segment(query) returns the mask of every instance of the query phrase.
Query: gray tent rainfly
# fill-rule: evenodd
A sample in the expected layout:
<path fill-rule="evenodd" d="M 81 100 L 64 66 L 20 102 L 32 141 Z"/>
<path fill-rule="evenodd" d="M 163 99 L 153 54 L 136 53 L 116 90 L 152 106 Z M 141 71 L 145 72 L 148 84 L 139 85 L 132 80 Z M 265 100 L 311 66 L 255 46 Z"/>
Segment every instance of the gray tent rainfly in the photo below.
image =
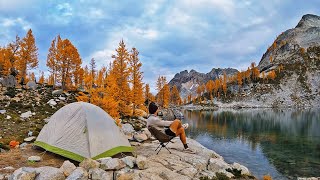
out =
<path fill-rule="evenodd" d="M 99 107 L 89 103 L 81 102 L 77 102 L 66 105 L 51 116 L 49 120 L 49 123 L 44 126 L 34 144 L 46 150 L 63 156 L 79 162 L 86 158 L 98 159 L 105 157 L 109 157 L 122 152 L 132 152 L 133 149 L 124 134 L 120 130 L 111 116 Z"/>

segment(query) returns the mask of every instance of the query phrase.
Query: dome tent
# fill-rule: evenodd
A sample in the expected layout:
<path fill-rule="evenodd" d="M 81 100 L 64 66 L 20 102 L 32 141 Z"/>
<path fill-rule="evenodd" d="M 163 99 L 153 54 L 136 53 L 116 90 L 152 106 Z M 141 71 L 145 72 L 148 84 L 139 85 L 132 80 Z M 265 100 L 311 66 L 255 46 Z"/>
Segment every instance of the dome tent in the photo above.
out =
<path fill-rule="evenodd" d="M 49 118 L 49 123 L 44 126 L 34 144 L 46 150 L 74 160 L 80 162 L 86 158 L 99 159 L 99 158 L 112 156 L 121 152 L 132 152 L 133 149 L 127 139 L 115 123 L 113 118 L 107 113 L 99 107 L 89 103 L 81 102 L 75 102 L 77 103 L 72 103 L 65 106 L 60 109 Z"/>

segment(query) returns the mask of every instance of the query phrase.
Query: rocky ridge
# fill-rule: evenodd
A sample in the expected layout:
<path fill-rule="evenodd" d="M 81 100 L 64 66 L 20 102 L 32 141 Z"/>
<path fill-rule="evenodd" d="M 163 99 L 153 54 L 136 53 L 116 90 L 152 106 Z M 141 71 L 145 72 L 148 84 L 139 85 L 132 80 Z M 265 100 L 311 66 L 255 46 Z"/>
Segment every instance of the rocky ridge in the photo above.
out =
<path fill-rule="evenodd" d="M 211 71 L 205 74 L 205 73 L 198 72 L 192 69 L 189 73 L 188 70 L 181 71 L 181 72 L 176 74 L 173 79 L 169 82 L 170 87 L 177 86 L 177 87 L 180 92 L 181 97 L 184 98 L 188 96 L 189 94 L 196 95 L 196 90 L 199 85 L 205 83 L 210 80 L 214 80 L 218 78 L 223 75 L 224 71 L 229 76 L 233 75 L 238 72 L 238 70 L 231 68 L 222 69 L 220 68 L 213 68 Z"/>

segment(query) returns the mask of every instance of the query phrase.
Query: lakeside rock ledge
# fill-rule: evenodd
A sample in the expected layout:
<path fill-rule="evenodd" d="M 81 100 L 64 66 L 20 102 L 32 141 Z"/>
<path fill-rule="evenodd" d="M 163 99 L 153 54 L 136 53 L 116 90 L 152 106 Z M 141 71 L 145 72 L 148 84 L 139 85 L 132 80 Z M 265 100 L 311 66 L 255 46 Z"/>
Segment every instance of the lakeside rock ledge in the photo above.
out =
<path fill-rule="evenodd" d="M 30 180 L 38 179 L 46 174 L 59 179 L 122 179 L 130 179 L 134 180 L 147 179 L 160 180 L 164 179 L 187 180 L 205 178 L 210 179 L 223 176 L 232 179 L 244 178 L 245 179 L 255 179 L 246 167 L 237 163 L 229 164 L 224 161 L 223 157 L 213 151 L 206 148 L 196 141 L 192 139 L 187 139 L 189 147 L 196 151 L 195 155 L 183 152 L 183 147 L 179 139 L 180 138 L 174 138 L 171 143 L 167 146 L 172 153 L 170 154 L 166 149 L 162 149 L 158 155 L 156 154 L 155 150 L 159 144 L 157 140 L 150 141 L 146 141 L 142 143 L 136 143 L 136 150 L 133 156 L 129 156 L 121 158 L 108 158 L 108 161 L 102 159 L 97 161 L 88 159 L 81 163 L 77 169 L 71 162 L 67 161 L 64 164 L 60 169 L 46 167 L 46 171 L 53 170 L 44 174 L 40 170 L 45 167 L 33 168 L 22 167 L 18 169 L 11 175 L 3 175 L 1 180 L 6 179 L 18 180 L 27 176 Z M 73 168 L 68 168 L 66 172 L 66 164 Z M 110 166 L 118 168 L 104 168 Z M 90 164 L 94 164 L 94 166 L 90 166 Z"/>

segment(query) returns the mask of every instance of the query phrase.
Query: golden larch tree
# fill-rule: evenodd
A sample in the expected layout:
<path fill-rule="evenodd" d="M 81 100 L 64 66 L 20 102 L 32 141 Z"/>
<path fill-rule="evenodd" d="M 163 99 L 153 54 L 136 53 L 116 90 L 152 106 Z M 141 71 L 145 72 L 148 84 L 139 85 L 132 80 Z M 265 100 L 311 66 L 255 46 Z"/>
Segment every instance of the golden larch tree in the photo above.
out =
<path fill-rule="evenodd" d="M 111 56 L 114 60 L 113 59 L 112 69 L 110 73 L 110 75 L 112 74 L 116 79 L 118 90 L 116 93 L 116 100 L 119 104 L 119 113 L 121 117 L 131 115 L 131 110 L 130 106 L 131 102 L 131 91 L 130 89 L 128 80 L 129 80 L 130 73 L 128 65 L 130 57 L 129 53 L 123 40 L 121 40 L 117 49 L 116 50 L 116 55 Z"/>
<path fill-rule="evenodd" d="M 181 99 L 179 91 L 176 85 L 174 85 L 171 91 L 171 95 L 170 100 L 173 105 L 180 105 L 181 101 Z"/>
<path fill-rule="evenodd" d="M 168 108 L 169 107 L 170 99 L 170 89 L 169 84 L 165 84 L 163 88 L 163 106 L 164 108 Z"/>
<path fill-rule="evenodd" d="M 39 78 L 39 79 L 38 83 L 42 85 L 42 83 L 43 85 L 45 80 L 44 73 L 42 70 L 41 75 Z"/>
<path fill-rule="evenodd" d="M 243 83 L 242 78 L 242 74 L 243 73 L 239 72 L 237 74 L 237 83 L 239 88 L 239 92 Z"/>
<path fill-rule="evenodd" d="M 222 87 L 224 94 L 225 98 L 226 97 L 227 91 L 227 76 L 225 71 L 224 70 L 223 76 Z"/>
<path fill-rule="evenodd" d="M 142 75 L 141 68 L 142 64 L 139 59 L 139 53 L 137 49 L 136 48 L 132 48 L 130 55 L 129 63 L 130 65 L 129 71 L 130 73 L 130 81 L 132 85 L 132 89 L 131 93 L 132 97 L 132 105 L 133 115 L 136 115 L 136 109 L 143 106 L 144 101 L 143 92 L 143 88 Z"/>
<path fill-rule="evenodd" d="M 35 38 L 34 37 L 30 28 L 29 30 L 24 38 L 21 40 L 20 45 L 19 53 L 19 57 L 17 61 L 17 68 L 19 71 L 19 77 L 22 78 L 26 78 L 27 72 L 27 70 L 33 69 L 37 67 L 38 65 L 38 49 L 36 46 Z"/>
<path fill-rule="evenodd" d="M 51 43 L 47 57 L 47 61 L 46 64 L 51 74 L 50 76 L 51 76 L 52 85 L 55 86 L 56 81 L 57 77 L 57 73 L 59 66 L 58 67 L 57 56 L 57 51 L 56 46 L 57 46 L 56 42 L 56 38 L 54 38 Z M 60 38 L 60 36 L 57 37 Z M 51 85 L 51 82 L 50 83 Z"/>
<path fill-rule="evenodd" d="M 157 101 L 158 105 L 162 106 L 163 108 L 164 104 L 164 98 L 165 100 L 164 94 L 164 90 L 163 90 L 166 83 L 167 85 L 167 81 L 165 76 L 159 76 L 157 80 L 156 87 L 158 92 L 157 95 Z"/>
<path fill-rule="evenodd" d="M 95 81 L 96 75 L 96 63 L 94 58 L 93 57 L 90 61 L 89 66 L 90 64 L 90 73 L 91 79 L 90 77 L 91 81 L 91 86 L 93 86 Z"/>
<path fill-rule="evenodd" d="M 213 98 L 212 91 L 213 93 L 214 85 L 214 81 L 213 80 L 209 80 L 206 84 L 206 90 L 210 97 L 210 100 L 214 99 Z"/>

